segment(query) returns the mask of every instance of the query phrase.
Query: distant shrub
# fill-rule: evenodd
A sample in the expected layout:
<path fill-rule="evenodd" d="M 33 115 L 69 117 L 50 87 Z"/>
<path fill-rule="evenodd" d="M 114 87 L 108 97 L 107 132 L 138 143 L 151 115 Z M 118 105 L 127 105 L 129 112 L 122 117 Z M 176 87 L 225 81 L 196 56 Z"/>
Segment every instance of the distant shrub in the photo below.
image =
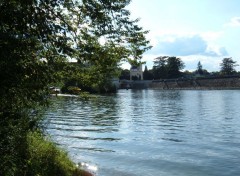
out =
<path fill-rule="evenodd" d="M 68 92 L 69 93 L 74 94 L 78 94 L 82 91 L 81 90 L 79 87 L 71 86 L 70 86 L 67 88 Z"/>

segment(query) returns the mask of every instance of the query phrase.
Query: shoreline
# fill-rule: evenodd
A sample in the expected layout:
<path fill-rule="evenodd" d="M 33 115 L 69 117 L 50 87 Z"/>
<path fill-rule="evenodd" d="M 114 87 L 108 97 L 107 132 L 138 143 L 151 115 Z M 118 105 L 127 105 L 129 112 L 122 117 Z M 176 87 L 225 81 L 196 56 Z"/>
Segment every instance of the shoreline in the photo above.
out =
<path fill-rule="evenodd" d="M 177 90 L 233 90 L 240 89 L 240 78 L 238 77 L 233 77 L 231 78 L 208 78 L 188 79 L 175 79 L 155 80 L 139 80 L 135 81 L 125 80 L 120 80 L 118 89 L 150 89 Z"/>
<path fill-rule="evenodd" d="M 58 97 L 56 96 L 65 97 L 80 97 L 77 95 L 69 94 L 65 94 L 57 93 L 55 94 L 50 94 L 51 96 L 55 96 Z"/>

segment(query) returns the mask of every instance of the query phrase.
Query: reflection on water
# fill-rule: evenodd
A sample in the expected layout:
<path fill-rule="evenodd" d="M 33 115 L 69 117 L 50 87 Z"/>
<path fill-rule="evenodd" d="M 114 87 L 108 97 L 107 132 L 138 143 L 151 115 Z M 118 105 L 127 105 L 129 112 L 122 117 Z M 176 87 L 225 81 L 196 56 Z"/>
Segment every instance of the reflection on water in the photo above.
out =
<path fill-rule="evenodd" d="M 181 176 L 197 176 L 208 175 L 217 176 L 238 175 L 240 172 L 239 160 L 240 148 L 240 133 L 239 120 L 240 91 L 236 90 L 223 91 L 185 91 L 163 90 L 121 90 L 115 95 L 101 96 L 91 101 L 83 101 L 76 98 L 62 97 L 53 98 L 53 104 L 46 114 L 46 120 L 47 132 L 52 135 L 54 140 L 59 144 L 67 149 L 76 162 L 80 162 L 84 161 L 99 166 L 98 174 L 100 176 L 132 176 L 136 175 L 153 176 L 153 175 L 170 176 L 176 175 Z"/>

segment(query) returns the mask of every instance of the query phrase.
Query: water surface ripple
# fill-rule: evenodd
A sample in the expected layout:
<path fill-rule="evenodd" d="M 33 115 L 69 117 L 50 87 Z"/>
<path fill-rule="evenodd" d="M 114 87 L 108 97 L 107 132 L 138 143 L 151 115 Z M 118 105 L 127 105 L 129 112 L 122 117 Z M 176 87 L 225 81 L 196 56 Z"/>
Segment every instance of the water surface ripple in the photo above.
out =
<path fill-rule="evenodd" d="M 175 90 L 121 90 L 115 95 L 100 96 L 92 101 L 82 101 L 77 98 L 65 97 L 54 98 L 53 103 L 50 108 L 46 113 L 46 122 L 47 131 L 52 137 L 54 141 L 66 149 L 75 162 L 85 161 L 97 165 L 99 169 L 96 175 L 103 176 L 183 176 L 227 176 L 238 175 L 240 172 L 240 123 L 239 108 L 240 104 L 240 91 L 236 90 L 221 90 L 215 91 L 211 90 L 183 90 L 179 91 Z"/>

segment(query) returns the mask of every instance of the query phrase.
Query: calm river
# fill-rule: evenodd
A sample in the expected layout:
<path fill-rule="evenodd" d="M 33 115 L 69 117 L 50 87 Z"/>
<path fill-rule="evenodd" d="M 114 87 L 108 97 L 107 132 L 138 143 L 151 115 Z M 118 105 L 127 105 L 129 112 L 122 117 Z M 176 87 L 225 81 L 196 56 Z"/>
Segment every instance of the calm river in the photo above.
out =
<path fill-rule="evenodd" d="M 46 114 L 47 118 L 47 131 L 52 137 L 54 141 L 67 150 L 75 162 L 86 162 L 98 167 L 97 176 L 235 176 L 240 175 L 240 90 L 174 90 L 120 90 L 117 94 L 102 96 L 90 101 L 83 101 L 72 97 L 61 97 L 53 98 L 54 102 Z"/>

